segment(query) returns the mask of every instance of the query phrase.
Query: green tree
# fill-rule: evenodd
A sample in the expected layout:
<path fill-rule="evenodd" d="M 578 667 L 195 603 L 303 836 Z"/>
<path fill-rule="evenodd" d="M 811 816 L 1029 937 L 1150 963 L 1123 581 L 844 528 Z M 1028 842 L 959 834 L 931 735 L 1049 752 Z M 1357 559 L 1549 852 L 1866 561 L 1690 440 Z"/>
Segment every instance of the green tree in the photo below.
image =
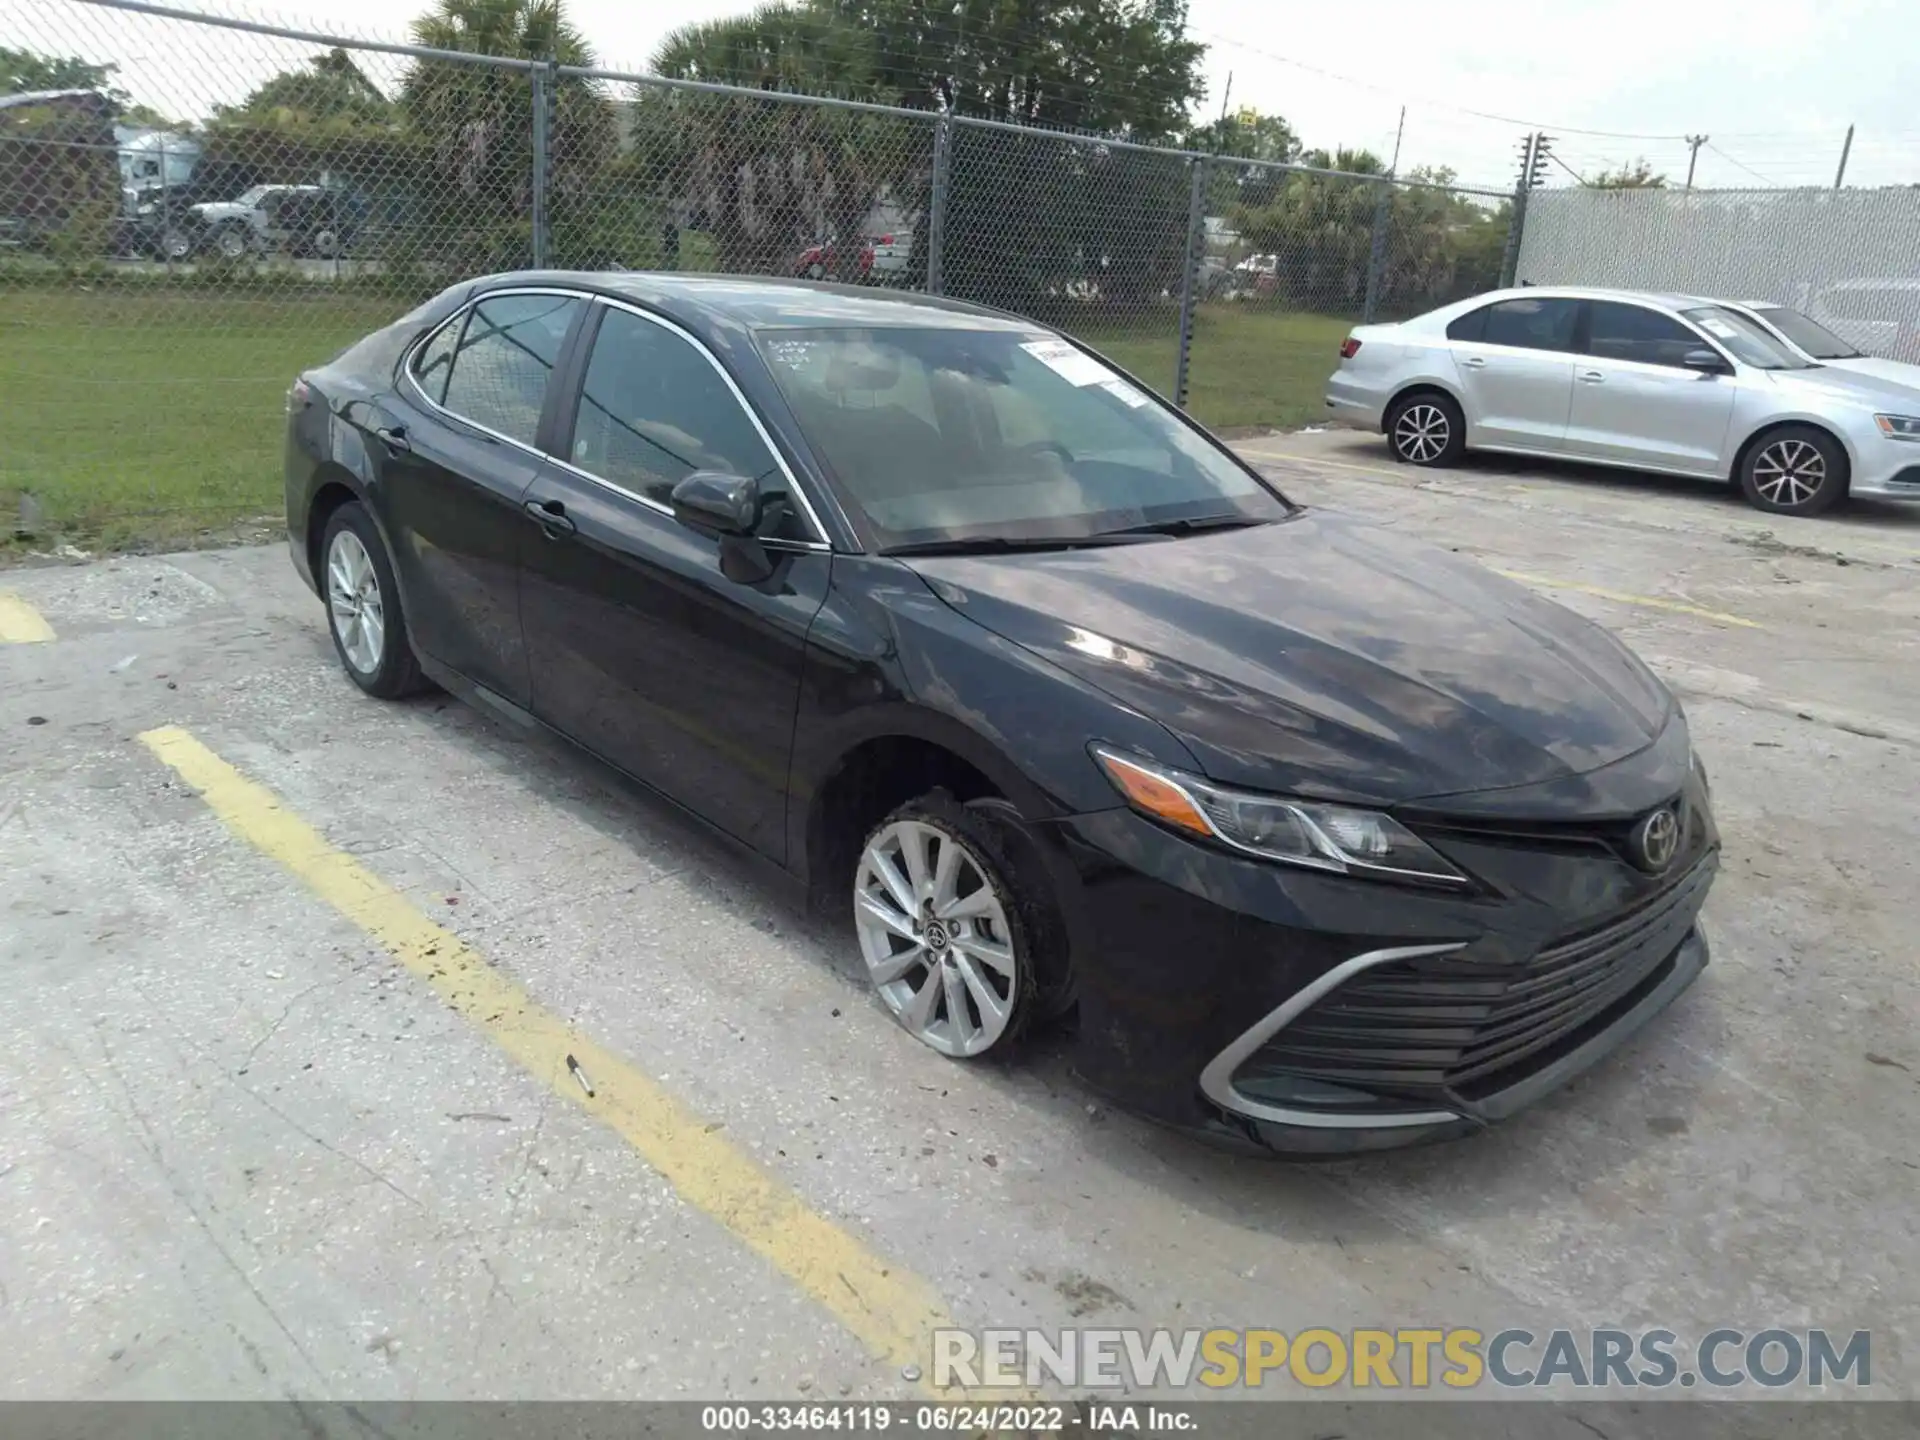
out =
<path fill-rule="evenodd" d="M 1186 36 L 1187 0 L 806 0 L 858 32 L 882 37 L 878 59 L 881 84 L 911 106 L 1027 125 L 1087 130 L 1154 141 L 1170 140 L 1186 131 L 1188 113 L 1205 92 L 1200 68 L 1206 47 Z"/>
<path fill-rule="evenodd" d="M 432 150 L 436 177 L 431 193 L 417 197 L 419 224 L 459 236 L 449 260 L 464 269 L 501 268 L 529 263 L 532 198 L 532 84 L 526 72 L 423 59 L 408 71 L 399 99 L 401 114 Z M 582 34 L 567 20 L 561 0 L 439 0 L 435 9 L 413 22 L 413 37 L 424 47 L 590 68 L 594 58 Z M 549 199 L 554 209 L 556 249 L 582 250 L 584 240 L 560 246 L 558 214 L 565 211 L 569 228 L 585 224 L 591 207 L 584 203 L 616 142 L 612 107 L 596 85 L 576 76 L 556 80 L 551 100 Z"/>
<path fill-rule="evenodd" d="M 1284 163 L 1297 161 L 1303 147 L 1290 124 L 1282 116 L 1265 114 L 1250 106 L 1244 106 L 1235 112 L 1190 130 L 1183 142 L 1186 148 L 1222 157 Z"/>
<path fill-rule="evenodd" d="M 298 68 L 270 77 L 237 106 L 215 107 L 215 122 L 236 122 L 292 128 L 323 126 L 344 129 L 367 127 L 388 128 L 398 123 L 399 112 L 385 94 L 371 81 L 345 49 L 336 48 Z"/>
<path fill-rule="evenodd" d="M 126 98 L 112 83 L 117 66 L 110 64 L 94 64 L 75 57 L 44 56 L 22 49 L 0 46 L 0 94 L 15 94 L 58 90 L 93 90 L 108 94 L 118 102 Z"/>
<path fill-rule="evenodd" d="M 641 87 L 634 136 L 649 151 L 651 168 L 666 183 L 679 219 L 711 233 L 720 262 L 728 270 L 789 270 L 802 249 L 832 236 L 834 270 L 841 279 L 858 279 L 864 221 L 882 192 L 906 191 L 929 167 L 931 128 L 858 111 Z M 767 4 L 744 16 L 686 26 L 669 35 L 656 53 L 652 68 L 663 76 L 882 103 L 900 101 L 882 79 L 874 36 L 841 22 L 824 8 Z"/>
<path fill-rule="evenodd" d="M 1623 165 L 1616 171 L 1603 170 L 1583 183 L 1592 188 L 1611 189 L 1652 189 L 1665 188 L 1668 182 L 1667 176 L 1654 172 L 1647 159 L 1639 158 L 1631 166 Z"/>

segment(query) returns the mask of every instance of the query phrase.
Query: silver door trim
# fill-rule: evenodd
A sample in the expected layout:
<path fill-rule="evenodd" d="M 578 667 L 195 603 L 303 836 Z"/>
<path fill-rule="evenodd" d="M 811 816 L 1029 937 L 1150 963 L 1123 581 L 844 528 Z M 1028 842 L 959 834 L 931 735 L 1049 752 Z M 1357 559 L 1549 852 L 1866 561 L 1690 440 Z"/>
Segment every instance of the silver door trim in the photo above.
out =
<path fill-rule="evenodd" d="M 681 327 L 639 307 L 593 292 L 562 287 L 528 285 L 489 290 L 464 302 L 452 315 L 414 342 L 403 355 L 400 368 L 412 397 L 431 410 L 535 458 L 551 464 L 651 510 L 672 518 L 672 507 L 576 465 L 563 458 L 491 428 L 433 399 L 419 383 L 413 367 L 418 354 L 448 327 L 464 321 L 473 308 L 489 299 L 522 295 L 550 295 L 622 309 L 661 326 L 688 341 L 716 369 L 778 465 L 820 539 L 812 540 L 763 539 L 761 543 L 777 550 L 831 553 L 832 547 L 808 496 L 742 391 L 704 344 Z"/>
<path fill-rule="evenodd" d="M 632 314 L 678 336 L 690 344 L 712 366 L 749 420 L 787 481 L 790 491 L 798 500 L 809 522 L 826 549 L 826 530 L 809 495 L 752 405 L 731 375 L 703 341 L 680 325 L 639 305 L 604 295 L 594 295 L 594 300 L 602 306 Z M 571 469 L 579 469 L 566 461 L 561 461 Z M 581 384 L 584 391 L 585 373 L 583 368 Z"/>
<path fill-rule="evenodd" d="M 1246 1117 L 1306 1128 L 1339 1129 L 1382 1129 L 1448 1123 L 1464 1118 L 1458 1111 L 1444 1110 L 1355 1115 L 1275 1106 L 1246 1097 L 1233 1087 L 1234 1072 L 1262 1045 L 1321 998 L 1364 971 L 1394 961 L 1451 953 L 1465 948 L 1465 941 L 1385 948 L 1353 956 L 1307 984 L 1229 1044 L 1204 1068 L 1199 1081 L 1202 1092 L 1222 1109 Z"/>

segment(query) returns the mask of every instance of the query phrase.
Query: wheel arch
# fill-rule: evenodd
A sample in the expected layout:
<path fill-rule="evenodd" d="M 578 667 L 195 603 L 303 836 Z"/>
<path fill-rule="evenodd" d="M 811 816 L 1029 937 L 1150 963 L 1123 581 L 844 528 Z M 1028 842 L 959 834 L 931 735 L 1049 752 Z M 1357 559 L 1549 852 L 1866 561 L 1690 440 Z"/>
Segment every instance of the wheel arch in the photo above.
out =
<path fill-rule="evenodd" d="M 320 552 L 326 528 L 334 513 L 347 504 L 358 501 L 364 505 L 366 497 L 360 479 L 338 461 L 327 461 L 317 468 L 313 492 L 308 503 L 303 536 L 304 550 L 317 588 L 322 588 L 323 558 Z"/>
<path fill-rule="evenodd" d="M 1857 456 L 1845 437 L 1829 423 L 1817 416 L 1795 416 L 1784 417 L 1773 416 L 1754 428 L 1735 448 L 1731 465 L 1725 478 L 1730 485 L 1738 486 L 1748 457 L 1767 437 L 1784 429 L 1798 428 L 1815 430 L 1829 438 L 1839 449 L 1847 464 L 1847 485 L 1850 490 L 1852 474 L 1857 465 Z"/>
<path fill-rule="evenodd" d="M 1473 426 L 1463 398 L 1458 390 L 1443 381 L 1426 376 L 1404 382 L 1398 386 L 1389 397 L 1381 412 L 1381 433 L 1390 434 L 1391 420 L 1396 408 L 1404 402 L 1423 394 L 1437 395 L 1449 401 L 1460 414 L 1464 431 L 1469 437 Z"/>

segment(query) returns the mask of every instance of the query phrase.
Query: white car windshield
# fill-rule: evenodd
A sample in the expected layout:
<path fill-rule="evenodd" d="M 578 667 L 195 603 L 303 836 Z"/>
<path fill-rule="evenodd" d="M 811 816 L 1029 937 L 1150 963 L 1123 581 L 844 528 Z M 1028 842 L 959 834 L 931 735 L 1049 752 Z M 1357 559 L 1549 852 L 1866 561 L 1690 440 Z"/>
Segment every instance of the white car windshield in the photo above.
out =
<path fill-rule="evenodd" d="M 1833 360 L 1861 358 L 1863 353 L 1803 313 L 1786 307 L 1756 307 L 1754 311 L 1801 350 L 1816 360 Z"/>
<path fill-rule="evenodd" d="M 1170 532 L 1283 519 L 1292 509 L 1280 495 L 1160 402 L 1072 343 L 1043 333 L 947 328 L 835 329 L 764 330 L 759 337 L 764 354 L 810 445 L 876 533 L 881 548 L 1088 542 L 1145 529 Z"/>
<path fill-rule="evenodd" d="M 1801 358 L 1761 325 L 1748 316 L 1716 306 L 1689 309 L 1683 314 L 1708 334 L 1741 363 L 1760 369 L 1781 370 L 1816 368 L 1813 363 Z"/>

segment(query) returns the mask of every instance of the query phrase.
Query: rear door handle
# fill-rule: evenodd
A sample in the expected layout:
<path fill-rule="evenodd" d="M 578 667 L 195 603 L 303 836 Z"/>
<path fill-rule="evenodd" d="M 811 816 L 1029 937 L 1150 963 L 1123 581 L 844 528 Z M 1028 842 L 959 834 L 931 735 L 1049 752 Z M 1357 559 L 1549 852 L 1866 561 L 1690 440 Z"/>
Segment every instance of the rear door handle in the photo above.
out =
<path fill-rule="evenodd" d="M 1593 384 L 1604 383 L 1606 377 L 1603 372 L 1589 370 L 1578 373 L 1578 378 L 1581 382 Z"/>
<path fill-rule="evenodd" d="M 577 525 L 567 513 L 564 503 L 558 499 L 530 500 L 525 501 L 525 510 L 540 526 L 547 538 L 556 540 L 577 533 Z"/>
<path fill-rule="evenodd" d="M 1471 368 L 1483 368 L 1487 363 L 1484 357 L 1469 356 L 1462 358 L 1460 362 L 1463 366 Z"/>
<path fill-rule="evenodd" d="M 412 447 L 404 426 L 397 425 L 388 427 L 376 427 L 374 431 L 375 436 L 382 441 L 389 451 L 395 454 L 409 453 Z"/>

